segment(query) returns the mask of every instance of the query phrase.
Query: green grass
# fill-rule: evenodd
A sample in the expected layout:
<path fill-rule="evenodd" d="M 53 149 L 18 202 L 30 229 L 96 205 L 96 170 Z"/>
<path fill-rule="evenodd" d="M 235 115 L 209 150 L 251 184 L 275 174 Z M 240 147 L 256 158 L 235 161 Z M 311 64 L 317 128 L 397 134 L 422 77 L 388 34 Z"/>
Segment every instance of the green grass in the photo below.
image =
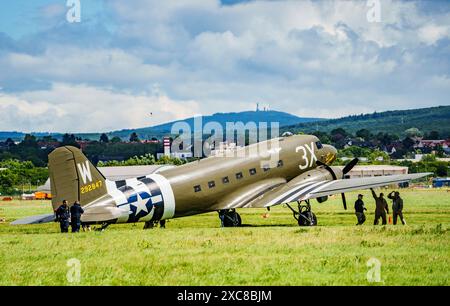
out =
<path fill-rule="evenodd" d="M 366 225 L 355 227 L 356 220 L 352 208 L 345 212 L 338 196 L 322 204 L 313 203 L 313 208 L 318 217 L 319 226 L 314 228 L 298 228 L 288 208 L 278 207 L 271 209 L 269 218 L 262 218 L 263 209 L 243 209 L 239 210 L 245 226 L 241 228 L 220 228 L 217 213 L 170 220 L 166 229 L 142 230 L 142 224 L 114 225 L 104 232 L 94 232 L 65 235 L 58 233 L 58 224 L 23 226 L 9 226 L 10 221 L 33 214 L 44 214 L 50 211 L 49 202 L 0 202 L 0 218 L 6 218 L 6 222 L 0 224 L 0 285 L 70 285 L 66 276 L 70 268 L 66 265 L 68 259 L 75 258 L 81 262 L 81 285 L 380 285 L 450 285 L 450 279 L 450 193 L 445 190 L 410 190 L 402 192 L 405 204 L 404 212 L 408 225 L 372 226 L 374 204 L 367 191 L 365 200 L 368 211 Z M 369 283 L 366 276 L 369 269 L 366 264 L 370 258 L 377 258 L 381 264 L 381 283 Z M 348 200 L 350 209 L 355 199 L 355 193 L 349 193 Z"/>

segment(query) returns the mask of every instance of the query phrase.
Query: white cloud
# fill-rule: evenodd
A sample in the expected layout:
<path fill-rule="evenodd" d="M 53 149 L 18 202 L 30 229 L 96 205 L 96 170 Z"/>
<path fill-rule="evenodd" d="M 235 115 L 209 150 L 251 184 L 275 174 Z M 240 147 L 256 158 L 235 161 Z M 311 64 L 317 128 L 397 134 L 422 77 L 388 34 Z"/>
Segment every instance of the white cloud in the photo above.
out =
<path fill-rule="evenodd" d="M 430 24 L 423 26 L 419 31 L 418 35 L 420 40 L 425 43 L 429 45 L 433 45 L 439 40 L 443 38 L 450 37 L 450 33 L 449 28 L 448 26 L 440 26 L 433 24 Z"/>
<path fill-rule="evenodd" d="M 154 95 L 134 94 L 80 85 L 75 86 L 61 83 L 55 83 L 50 90 L 29 91 L 16 95 L 0 94 L 0 112 L 2 116 L 0 123 L 0 130 L 51 131 L 89 132 L 98 131 L 108 131 L 120 128 L 137 128 L 161 123 L 171 120 L 189 117 L 199 112 L 199 104 L 194 101 L 176 101 L 163 94 Z"/>
<path fill-rule="evenodd" d="M 137 0 L 112 0 L 104 3 L 108 11 L 104 14 L 112 16 L 114 33 L 87 31 L 89 22 L 70 28 L 53 29 L 58 33 L 42 33 L 43 41 L 37 36 L 32 40 L 44 46 L 38 51 L 18 48 L 0 55 L 0 87 L 9 92 L 8 100 L 31 104 L 42 103 L 40 107 L 58 115 L 54 121 L 39 118 L 36 127 L 55 130 L 104 130 L 151 125 L 156 123 L 143 116 L 147 104 L 161 113 L 157 122 L 179 118 L 199 112 L 206 114 L 250 109 L 258 102 L 270 107 L 303 116 L 315 116 L 334 117 L 358 112 L 448 104 L 450 60 L 448 56 L 450 13 L 446 11 L 425 12 L 415 1 L 381 0 L 381 23 L 368 23 L 366 1 L 254 1 L 228 6 L 221 5 L 218 0 L 155 1 Z M 69 118 L 86 107 L 90 108 L 82 124 Z M 9 114 L 23 114 L 28 113 L 8 103 Z M 29 120 L 23 115 L 24 121 L 8 121 L 19 130 Z M 156 83 L 164 95 L 151 94 Z M 117 120 L 111 120 L 105 109 L 112 112 Z M 57 8 L 49 9 L 49 14 L 58 13 Z M 61 39 L 68 32 L 70 39 Z M 51 88 L 36 90 L 45 86 Z"/>
<path fill-rule="evenodd" d="M 143 60 L 131 54 L 119 49 L 86 49 L 75 47 L 51 46 L 43 54 L 37 55 L 32 55 L 21 53 L 11 53 L 0 59 L 0 66 L 5 71 L 9 71 L 9 74 L 0 75 L 0 80 L 15 77 L 20 77 L 31 74 L 34 78 L 41 79 L 45 79 L 56 82 L 89 83 L 131 87 L 140 87 L 145 89 L 149 85 L 164 77 L 168 74 L 170 67 L 165 67 L 144 63 Z"/>

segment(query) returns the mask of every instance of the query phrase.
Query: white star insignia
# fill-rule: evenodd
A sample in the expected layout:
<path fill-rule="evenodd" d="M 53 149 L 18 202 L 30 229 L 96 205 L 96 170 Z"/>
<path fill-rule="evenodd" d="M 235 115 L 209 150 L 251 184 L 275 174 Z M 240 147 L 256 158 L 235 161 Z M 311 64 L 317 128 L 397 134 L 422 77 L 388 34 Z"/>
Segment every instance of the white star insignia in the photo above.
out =
<path fill-rule="evenodd" d="M 148 210 L 146 204 L 148 200 L 146 200 L 142 199 L 142 198 L 138 192 L 137 197 L 137 202 L 131 204 L 136 207 L 136 211 L 135 215 L 137 215 L 142 211 L 146 211 L 144 212 L 148 213 Z"/>

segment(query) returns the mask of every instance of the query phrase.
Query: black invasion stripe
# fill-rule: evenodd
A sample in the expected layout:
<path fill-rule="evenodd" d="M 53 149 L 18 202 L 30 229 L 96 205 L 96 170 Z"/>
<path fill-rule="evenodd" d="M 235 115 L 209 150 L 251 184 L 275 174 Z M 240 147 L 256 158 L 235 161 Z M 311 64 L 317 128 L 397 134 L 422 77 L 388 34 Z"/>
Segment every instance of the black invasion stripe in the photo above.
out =
<path fill-rule="evenodd" d="M 150 186 L 153 182 L 154 184 L 154 180 L 151 179 L 144 176 L 142 177 L 140 177 L 136 179 L 147 185 L 150 187 L 149 184 Z M 152 189 L 150 188 L 149 188 L 150 190 Z"/>
<path fill-rule="evenodd" d="M 152 196 L 159 195 L 163 196 L 160 188 L 158 184 L 152 179 L 144 177 L 144 178 L 138 180 L 141 182 L 145 184 L 148 188 Z"/>
<path fill-rule="evenodd" d="M 132 187 L 128 186 L 122 186 L 119 190 L 124 194 L 127 200 L 128 203 L 130 198 L 133 195 L 135 195 L 135 191 Z"/>
<path fill-rule="evenodd" d="M 161 202 L 154 205 L 154 212 L 151 221 L 157 221 L 161 219 L 163 215 L 164 211 L 164 197 L 158 184 L 153 180 L 149 178 L 145 177 L 143 178 L 139 178 L 138 180 L 145 184 L 148 188 L 151 194 L 151 196 L 155 196 L 160 195 L 162 199 L 162 201 Z"/>
<path fill-rule="evenodd" d="M 313 184 L 317 183 L 318 182 L 314 182 L 310 184 L 307 186 L 302 187 L 303 189 L 302 193 L 297 196 L 298 198 L 308 193 L 312 190 L 321 186 L 324 184 L 330 182 L 328 181 L 324 181 L 319 184 L 312 187 L 309 187 Z M 295 190 L 297 191 L 292 192 L 287 196 L 282 199 L 279 203 L 284 203 L 285 199 L 286 200 L 298 192 L 299 192 L 299 190 Z M 306 188 L 308 189 L 305 189 Z"/>
<path fill-rule="evenodd" d="M 120 188 L 126 185 L 126 181 L 125 180 L 121 180 L 119 181 L 115 181 L 116 187 L 119 188 Z"/>
<path fill-rule="evenodd" d="M 164 212 L 164 202 L 157 203 L 159 204 L 154 205 L 154 213 L 152 218 L 151 221 L 156 221 L 161 220 L 162 217 Z"/>

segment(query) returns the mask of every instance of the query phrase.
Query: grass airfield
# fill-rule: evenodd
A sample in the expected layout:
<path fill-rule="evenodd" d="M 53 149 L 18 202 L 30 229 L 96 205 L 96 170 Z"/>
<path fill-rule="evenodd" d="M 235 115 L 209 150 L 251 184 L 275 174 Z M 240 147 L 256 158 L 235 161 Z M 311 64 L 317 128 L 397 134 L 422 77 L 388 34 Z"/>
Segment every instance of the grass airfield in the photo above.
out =
<path fill-rule="evenodd" d="M 401 192 L 405 203 L 404 212 L 408 225 L 373 226 L 374 201 L 367 191 L 363 192 L 367 210 L 367 220 L 365 225 L 357 227 L 353 209 L 356 193 L 347 193 L 349 211 L 343 210 L 339 195 L 322 204 L 312 201 L 313 211 L 317 214 L 319 226 L 311 228 L 299 228 L 289 208 L 280 206 L 271 209 L 268 218 L 263 218 L 264 209 L 239 209 L 244 226 L 240 228 L 220 228 L 217 212 L 184 218 L 169 220 L 165 229 L 142 230 L 143 223 L 110 226 L 106 231 L 74 234 L 60 234 L 58 223 L 26 226 L 12 226 L 8 223 L 21 217 L 52 212 L 49 202 L 27 201 L 0 202 L 0 219 L 5 218 L 7 222 L 0 223 L 0 285 L 254 285 L 450 285 L 450 192 L 446 190 L 405 190 Z M 366 266 L 371 257 L 380 262 L 380 282 L 370 282 L 367 278 L 368 271 L 375 268 Z M 80 282 L 69 282 L 72 267 L 66 265 L 72 257 L 80 261 Z"/>

